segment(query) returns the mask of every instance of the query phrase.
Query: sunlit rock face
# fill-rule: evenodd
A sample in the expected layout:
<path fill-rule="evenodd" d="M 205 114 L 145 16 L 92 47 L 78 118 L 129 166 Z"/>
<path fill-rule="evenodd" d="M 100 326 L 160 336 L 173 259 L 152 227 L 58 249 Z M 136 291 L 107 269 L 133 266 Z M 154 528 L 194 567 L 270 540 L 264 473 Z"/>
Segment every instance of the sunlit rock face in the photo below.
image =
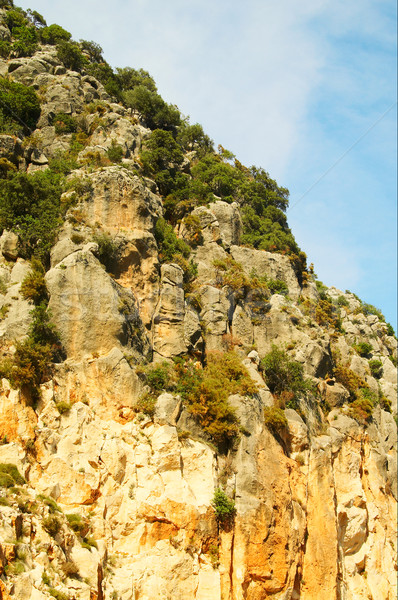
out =
<path fill-rule="evenodd" d="M 142 116 L 114 101 L 94 76 L 64 68 L 53 45 L 40 46 L 31 57 L 0 58 L 0 73 L 39 91 L 42 114 L 30 139 L 0 134 L 0 166 L 7 173 L 45 171 L 62 152 L 70 153 L 76 132 L 57 133 L 53 117 L 60 113 L 79 120 L 80 144 L 73 156 L 74 164 L 61 199 L 63 215 L 45 270 L 49 314 L 62 346 L 55 363 L 44 369 L 36 398 L 16 375 L 18 352 L 32 334 L 34 304 L 23 289 L 32 267 L 17 231 L 3 230 L 0 242 L 0 599 L 155 600 L 393 600 L 396 596 L 397 431 L 395 421 L 397 406 L 396 338 L 377 315 L 365 314 L 360 301 L 348 292 L 317 286 L 308 273 L 300 274 L 289 255 L 242 246 L 243 225 L 238 201 L 229 203 L 217 198 L 191 210 L 189 218 L 174 219 L 167 243 L 176 244 L 173 235 L 191 245 L 189 257 L 176 253 L 170 260 L 156 225 L 168 207 L 155 182 L 142 172 L 141 152 L 151 135 Z M 290 371 L 279 372 L 281 384 L 266 371 L 267 357 L 277 348 L 306 387 L 295 395 L 293 379 L 284 387 Z M 238 357 L 228 373 L 219 372 L 204 380 L 211 357 L 230 356 Z M 213 408 L 223 427 L 233 413 L 234 438 L 219 444 Z M 230 393 L 227 386 L 239 377 L 238 364 L 256 387 L 250 393 L 242 387 Z M 234 504 L 225 518 L 220 517 L 215 491 Z M 4 7 L 0 11 L 0 39 L 12 40 Z M 181 170 L 186 174 L 196 159 L 193 148 L 185 152 Z M 32 356 L 22 364 L 24 375 L 32 368 Z M 116 144 L 120 156 L 113 163 L 109 157 Z"/>

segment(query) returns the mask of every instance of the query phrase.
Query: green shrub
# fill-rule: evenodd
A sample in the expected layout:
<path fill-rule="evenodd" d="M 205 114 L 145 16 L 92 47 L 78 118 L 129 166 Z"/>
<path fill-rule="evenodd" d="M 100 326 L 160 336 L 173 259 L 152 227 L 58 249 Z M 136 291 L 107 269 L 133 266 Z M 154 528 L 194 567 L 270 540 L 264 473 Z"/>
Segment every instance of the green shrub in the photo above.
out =
<path fill-rule="evenodd" d="M 55 128 L 56 133 L 59 134 L 75 133 L 77 130 L 77 123 L 75 118 L 70 115 L 63 113 L 58 113 L 51 119 L 51 123 Z"/>
<path fill-rule="evenodd" d="M 379 379 L 382 377 L 383 373 L 383 365 L 381 361 L 376 359 L 373 359 L 368 362 L 371 373 L 374 378 Z"/>
<path fill-rule="evenodd" d="M 30 300 L 36 305 L 38 305 L 44 302 L 48 301 L 48 293 L 44 277 L 44 267 L 39 261 L 34 259 L 31 264 L 31 270 L 22 282 L 20 290 L 21 294 L 25 299 Z"/>
<path fill-rule="evenodd" d="M 11 43 L 5 40 L 0 40 L 0 57 L 4 58 L 8 58 L 9 55 L 11 50 Z"/>
<path fill-rule="evenodd" d="M 278 397 L 281 403 L 286 405 L 291 408 L 297 408 L 298 404 L 298 400 L 301 396 L 314 391 L 314 386 L 312 382 L 304 377 L 303 365 L 296 361 L 291 360 L 287 353 L 273 344 L 271 351 L 265 355 L 260 364 L 260 370 L 264 373 L 267 385 L 272 393 Z"/>
<path fill-rule="evenodd" d="M 212 503 L 216 514 L 216 518 L 219 523 L 223 526 L 231 523 L 235 517 L 236 511 L 235 503 L 233 500 L 229 499 L 225 492 L 221 488 L 216 488 L 213 499 Z"/>
<path fill-rule="evenodd" d="M 14 31 L 14 29 L 28 25 L 28 20 L 26 17 L 26 12 L 21 8 L 12 6 L 12 9 L 7 11 L 5 15 L 5 21 L 12 34 Z"/>
<path fill-rule="evenodd" d="M 362 392 L 357 398 L 350 406 L 350 414 L 354 419 L 363 424 L 367 423 L 371 420 L 372 416 L 373 409 L 375 405 L 375 399 L 369 394 L 364 393 L 363 389 Z"/>
<path fill-rule="evenodd" d="M 144 371 L 146 382 L 149 386 L 153 392 L 160 392 L 164 390 L 168 389 L 169 384 L 171 375 L 171 365 L 165 361 L 162 363 L 147 367 Z"/>
<path fill-rule="evenodd" d="M 5 473 L 2 473 L 0 470 L 0 487 L 9 488 L 15 485 L 15 483 L 13 479 L 9 474 Z"/>
<path fill-rule="evenodd" d="M 45 44 L 55 45 L 60 42 L 64 41 L 68 42 L 71 38 L 71 34 L 60 26 L 56 24 L 52 24 L 41 29 L 39 34 L 41 41 Z"/>
<path fill-rule="evenodd" d="M 7 286 L 2 277 L 0 277 L 0 294 L 5 295 L 7 292 Z"/>
<path fill-rule="evenodd" d="M 283 410 L 277 407 L 266 407 L 264 410 L 264 422 L 267 427 L 274 433 L 278 433 L 287 427 L 288 423 L 287 419 Z"/>
<path fill-rule="evenodd" d="M 48 365 L 52 360 L 53 352 L 50 346 L 36 343 L 30 338 L 22 342 L 16 342 L 16 350 L 13 357 L 13 361 L 4 372 L 4 376 L 8 378 L 13 388 L 20 389 L 29 393 L 33 404 L 35 404 L 40 396 L 40 384 L 45 380 L 45 376 L 48 372 Z"/>
<path fill-rule="evenodd" d="M 80 71 L 86 63 L 86 60 L 81 51 L 77 43 L 66 41 L 62 41 L 57 44 L 57 54 L 59 59 L 64 65 L 68 69 L 76 71 Z"/>
<path fill-rule="evenodd" d="M 53 537 L 60 531 L 62 525 L 60 520 L 57 516 L 53 515 L 50 514 L 49 516 L 44 518 L 42 521 L 43 528 Z"/>
<path fill-rule="evenodd" d="M 10 132 L 12 135 L 15 131 L 29 132 L 35 128 L 40 115 L 40 101 L 34 89 L 20 83 L 14 82 L 5 78 L 0 78 L 0 123 L 3 127 L 0 133 L 9 133 L 5 127 L 5 123 L 12 123 L 16 130 Z"/>
<path fill-rule="evenodd" d="M 362 357 L 366 357 L 371 352 L 373 348 L 372 345 L 366 342 L 361 342 L 352 346 L 354 347 L 354 348 L 358 354 Z"/>
<path fill-rule="evenodd" d="M 381 393 L 379 400 L 380 405 L 382 409 L 390 413 L 392 412 L 392 404 L 391 400 L 382 394 Z"/>
<path fill-rule="evenodd" d="M 194 248 L 203 243 L 203 238 L 201 225 L 199 217 L 195 215 L 190 214 L 185 217 L 183 222 L 186 230 L 185 238 L 189 245 Z"/>
<path fill-rule="evenodd" d="M 157 184 L 162 195 L 168 195 L 178 184 L 178 171 L 184 159 L 183 153 L 180 147 L 174 139 L 172 133 L 161 129 L 155 129 L 148 140 L 144 143 L 144 149 L 141 153 L 140 158 L 143 166 L 144 174 L 154 179 Z M 180 178 L 183 175 L 179 174 Z"/>
<path fill-rule="evenodd" d="M 152 129 L 161 129 L 174 131 L 181 121 L 181 116 L 179 110 L 175 105 L 167 104 L 157 92 L 151 90 L 145 85 L 137 85 L 131 90 L 124 91 L 122 95 L 123 101 L 126 106 L 138 111 L 144 119 L 148 127 Z"/>
<path fill-rule="evenodd" d="M 7 475 L 12 478 L 13 482 L 14 482 L 13 485 L 22 485 L 26 483 L 26 481 L 24 477 L 20 474 L 16 466 L 16 465 L 9 463 L 1 463 L 0 466 L 0 473 L 3 474 Z"/>
<path fill-rule="evenodd" d="M 83 530 L 87 528 L 87 524 L 80 514 L 74 513 L 70 514 L 67 514 L 66 517 L 69 525 L 71 529 L 77 533 L 81 533 Z"/>
<path fill-rule="evenodd" d="M 349 306 L 349 302 L 348 301 L 345 297 L 346 296 L 340 295 L 337 299 L 337 305 L 341 307 L 347 307 Z"/>
<path fill-rule="evenodd" d="M 16 58 L 23 57 L 28 57 L 33 55 L 38 49 L 37 37 L 37 33 L 35 28 L 30 26 L 22 25 L 22 26 L 14 28 L 12 33 L 15 40 L 11 46 L 11 55 Z"/>
<path fill-rule="evenodd" d="M 252 280 L 245 272 L 241 264 L 237 262 L 230 257 L 228 257 L 224 260 L 215 260 L 212 264 L 216 267 L 217 273 L 217 285 L 222 286 L 226 285 L 234 291 L 241 291 L 246 294 L 252 287 Z"/>
<path fill-rule="evenodd" d="M 301 306 L 304 312 L 316 321 L 320 326 L 333 329 L 341 332 L 342 328 L 339 308 L 337 307 L 325 293 L 321 293 L 318 301 L 311 300 L 307 298 L 302 302 Z"/>
<path fill-rule="evenodd" d="M 64 401 L 61 401 L 56 403 L 56 407 L 58 411 L 61 415 L 69 413 L 72 407 L 72 405 L 71 404 Z"/>
<path fill-rule="evenodd" d="M 62 512 L 58 505 L 54 499 L 48 496 L 42 495 L 44 494 L 39 494 L 38 497 L 49 509 L 51 513 L 60 512 Z"/>
<path fill-rule="evenodd" d="M 102 56 L 103 50 L 100 45 L 95 42 L 81 39 L 79 44 L 82 51 L 88 55 L 90 61 L 97 63 L 103 63 L 103 58 Z"/>
<path fill-rule="evenodd" d="M 181 255 L 186 259 L 190 253 L 190 247 L 182 240 L 177 237 L 173 227 L 166 222 L 164 218 L 159 218 L 156 223 L 154 232 L 157 243 L 159 247 L 159 257 L 161 262 L 175 262 L 176 256 Z"/>
<path fill-rule="evenodd" d="M 289 290 L 285 282 L 282 281 L 277 279 L 267 279 L 267 285 L 271 293 L 271 294 L 275 294 L 288 295 L 289 291 Z"/>
<path fill-rule="evenodd" d="M 195 150 L 200 152 L 202 154 L 213 150 L 213 141 L 205 134 L 201 125 L 197 123 L 191 126 L 188 121 L 183 121 L 178 130 L 177 141 L 185 151 L 191 151 Z"/>
<path fill-rule="evenodd" d="M 251 395 L 257 393 L 257 388 L 237 355 L 233 352 L 208 352 L 207 357 L 207 363 L 204 370 L 191 361 L 183 359 L 176 359 L 175 363 L 172 386 L 176 393 L 180 394 L 188 410 L 218 447 L 223 450 L 238 440 L 240 433 L 238 420 L 235 412 L 228 402 L 228 396 L 232 394 Z"/>
<path fill-rule="evenodd" d="M 0 179 L 0 229 L 9 229 L 18 233 L 21 246 L 20 253 L 22 257 L 29 258 L 33 255 L 45 262 L 49 260 L 49 253 L 55 238 L 57 229 L 60 223 L 60 197 L 62 192 L 60 177 L 49 170 L 42 172 L 37 172 L 31 175 L 19 172 L 14 174 L 7 179 Z"/>
<path fill-rule="evenodd" d="M 45 585 L 49 586 L 51 582 L 51 580 L 49 576 L 46 571 L 43 571 L 42 576 L 42 581 Z"/>
<path fill-rule="evenodd" d="M 155 407 L 157 399 L 152 393 L 144 393 L 139 399 L 136 406 L 137 410 L 153 418 L 155 411 Z"/>
<path fill-rule="evenodd" d="M 107 156 L 110 161 L 114 163 L 120 163 L 124 155 L 123 147 L 119 145 L 113 140 L 112 139 L 111 146 L 107 151 Z"/>
<path fill-rule="evenodd" d="M 83 538 L 81 543 L 82 547 L 86 548 L 91 551 L 93 547 L 94 548 L 98 549 L 98 545 L 96 541 L 93 537 L 89 536 L 90 537 L 85 537 Z"/>
<path fill-rule="evenodd" d="M 98 258 L 105 267 L 108 272 L 112 272 L 114 268 L 118 258 L 119 253 L 117 245 L 113 241 L 110 235 L 106 233 L 98 233 L 93 236 L 93 241 L 98 244 Z"/>
<path fill-rule="evenodd" d="M 49 586 L 48 591 L 55 600 L 70 600 L 70 596 L 52 587 L 50 587 Z"/>
<path fill-rule="evenodd" d="M 342 384 L 350 394 L 350 400 L 353 401 L 359 397 L 359 390 L 364 389 L 368 387 L 365 381 L 350 369 L 342 364 L 338 364 L 334 369 L 334 374 L 336 381 Z"/>
<path fill-rule="evenodd" d="M 361 312 L 367 316 L 370 315 L 374 315 L 378 317 L 380 321 L 385 322 L 385 318 L 381 310 L 370 304 L 366 303 L 362 303 L 360 309 Z"/>
<path fill-rule="evenodd" d="M 142 69 L 137 70 L 130 67 L 123 68 L 116 68 L 116 77 L 121 89 L 124 91 L 131 90 L 139 86 L 143 86 L 147 88 L 150 92 L 157 92 L 157 90 L 155 82 L 148 72 Z"/>
<path fill-rule="evenodd" d="M 79 233 L 73 233 L 71 236 L 71 241 L 75 244 L 77 245 L 83 243 L 85 240 L 85 236 Z"/>

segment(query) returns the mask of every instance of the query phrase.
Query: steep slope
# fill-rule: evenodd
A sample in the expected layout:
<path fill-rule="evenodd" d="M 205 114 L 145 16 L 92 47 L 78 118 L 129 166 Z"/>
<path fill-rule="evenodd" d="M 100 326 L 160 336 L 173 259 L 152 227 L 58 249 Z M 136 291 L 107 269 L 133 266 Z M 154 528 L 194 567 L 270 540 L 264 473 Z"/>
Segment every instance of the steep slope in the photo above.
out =
<path fill-rule="evenodd" d="M 381 313 L 352 294 L 322 285 L 307 264 L 286 223 L 287 193 L 261 169 L 244 167 L 223 147 L 216 153 L 201 127 L 182 120 L 177 108 L 163 103 L 149 74 L 131 69 L 112 71 L 93 42 L 71 43 L 69 34 L 57 26 L 47 26 L 40 14 L 17 10 L 9 0 L 0 8 L 0 228 L 0 335 L 1 341 L 0 444 L 0 599 L 160 600 L 318 600 L 391 599 L 396 597 L 397 406 L 396 339 Z"/>

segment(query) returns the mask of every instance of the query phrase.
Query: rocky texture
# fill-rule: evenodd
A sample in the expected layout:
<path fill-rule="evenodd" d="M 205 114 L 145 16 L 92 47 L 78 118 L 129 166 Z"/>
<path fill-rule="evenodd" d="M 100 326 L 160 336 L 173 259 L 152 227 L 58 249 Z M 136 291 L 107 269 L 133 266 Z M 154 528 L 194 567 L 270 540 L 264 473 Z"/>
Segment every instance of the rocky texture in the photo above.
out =
<path fill-rule="evenodd" d="M 289 257 L 278 254 L 266 252 L 238 246 L 231 246 L 231 254 L 232 258 L 241 264 L 247 274 L 250 274 L 253 270 L 259 276 L 266 276 L 273 279 L 278 279 L 284 282 L 288 286 L 290 298 L 297 299 L 300 294 L 300 287 L 290 261 Z"/>
<path fill-rule="evenodd" d="M 86 145 L 77 158 L 79 166 L 68 178 L 71 188 L 62 198 L 69 209 L 51 253 L 51 266 L 46 275 L 52 319 L 65 349 L 65 360 L 53 365 L 34 407 L 3 377 L 0 390 L 0 464 L 14 464 L 27 481 L 17 486 L 0 485 L 0 599 L 50 599 L 51 588 L 77 600 L 266 600 L 391 600 L 396 597 L 396 508 L 397 494 L 396 425 L 396 340 L 376 315 L 366 314 L 355 295 L 332 288 L 323 290 L 340 316 L 339 326 L 317 320 L 314 308 L 322 298 L 314 280 L 302 287 L 287 256 L 239 246 L 242 226 L 238 205 L 216 201 L 191 212 L 201 234 L 191 256 L 199 274 L 187 286 L 180 265 L 161 263 L 154 234 L 156 221 L 164 212 L 155 182 L 138 175 L 140 146 L 150 133 L 129 110 L 113 102 L 99 82 L 86 74 L 69 71 L 60 63 L 54 47 L 44 46 L 32 57 L 0 61 L 0 73 L 38 89 L 42 102 L 41 116 L 30 142 L 0 135 L 0 157 L 19 170 L 47 169 L 48 160 L 71 148 L 72 134 L 57 134 L 51 119 L 61 111 L 78 119 L 87 133 Z M 227 399 L 239 419 L 241 434 L 225 452 L 218 451 L 179 395 L 158 388 L 149 398 L 142 366 L 153 359 L 155 366 L 187 353 L 201 372 L 208 351 L 222 352 L 234 348 L 258 390 L 251 398 L 235 394 Z M 0 239 L 0 331 L 2 356 L 12 360 L 16 342 L 27 338 L 33 305 L 20 295 L 21 283 L 30 270 L 30 262 L 19 257 L 18 235 L 4 231 Z M 287 425 L 278 431 L 266 426 L 264 416 L 284 402 L 272 394 L 262 373 L 261 360 L 274 344 L 285 349 L 290 359 L 300 362 L 317 391 L 284 410 Z M 355 407 L 348 389 L 334 376 L 337 364 L 363 380 L 378 403 L 367 423 Z M 213 500 L 217 486 L 235 500 L 236 516 L 225 524 L 216 521 Z M 245 287 L 224 285 L 217 262 L 240 265 L 247 277 Z M 289 293 L 258 292 L 252 275 L 285 283 Z M 122 163 L 110 165 L 106 153 L 114 142 L 122 148 Z M 111 242 L 112 260 L 106 261 L 99 248 L 103 239 Z M 362 341 L 372 344 L 369 356 L 360 356 L 354 346 Z M 184 219 L 175 229 L 180 238 L 190 239 Z M 368 360 L 379 360 L 383 368 L 376 380 Z M 11 39 L 7 26 L 0 25 L 0 39 Z"/>
<path fill-rule="evenodd" d="M 183 270 L 177 265 L 163 265 L 161 271 L 161 283 L 159 301 L 154 313 L 153 324 L 153 348 L 156 353 L 165 358 L 181 354 L 187 351 L 184 338 L 184 319 L 185 315 L 184 292 L 182 287 L 183 279 Z"/>
<path fill-rule="evenodd" d="M 57 325 L 61 340 L 69 358 L 79 358 L 99 351 L 106 353 L 116 346 L 138 347 L 139 351 L 145 350 L 145 337 L 134 298 L 131 293 L 117 285 L 106 273 L 103 267 L 91 252 L 96 249 L 96 244 L 88 244 L 84 248 L 69 255 L 60 263 L 46 274 L 46 281 L 51 297 L 49 308 Z"/>

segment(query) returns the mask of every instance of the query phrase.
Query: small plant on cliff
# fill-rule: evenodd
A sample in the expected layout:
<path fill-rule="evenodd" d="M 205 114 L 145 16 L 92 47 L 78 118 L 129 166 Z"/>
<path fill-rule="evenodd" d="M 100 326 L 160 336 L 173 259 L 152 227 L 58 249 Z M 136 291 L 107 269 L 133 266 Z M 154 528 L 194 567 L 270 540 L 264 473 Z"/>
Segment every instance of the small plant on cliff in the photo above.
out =
<path fill-rule="evenodd" d="M 297 408 L 300 396 L 315 390 L 312 382 L 304 377 L 304 372 L 303 365 L 297 361 L 291 360 L 287 353 L 273 344 L 271 351 L 265 355 L 260 364 L 260 368 L 264 374 L 267 383 L 272 393 L 278 397 L 281 403 L 291 408 Z"/>
<path fill-rule="evenodd" d="M 50 586 L 48 590 L 51 595 L 51 597 L 55 598 L 55 600 L 70 600 L 70 596 Z"/>
<path fill-rule="evenodd" d="M 0 463 L 0 487 L 4 487 L 8 488 L 26 483 L 26 481 L 19 472 L 15 464 L 8 463 Z"/>
<path fill-rule="evenodd" d="M 137 410 L 146 415 L 152 418 L 155 413 L 155 408 L 157 397 L 151 393 L 148 392 L 141 395 L 136 405 Z"/>
<path fill-rule="evenodd" d="M 64 113 L 58 113 L 51 119 L 51 123 L 55 128 L 55 132 L 58 134 L 62 134 L 75 133 L 77 130 L 77 124 L 76 119 L 69 115 Z"/>
<path fill-rule="evenodd" d="M 287 427 L 288 423 L 287 419 L 283 410 L 277 407 L 266 407 L 264 410 L 264 422 L 267 427 L 274 433 L 278 433 Z"/>
<path fill-rule="evenodd" d="M 171 374 L 171 365 L 166 362 L 161 362 L 163 363 L 152 365 L 141 370 L 145 376 L 146 382 L 149 386 L 153 392 L 160 392 L 169 389 L 170 378 Z"/>
<path fill-rule="evenodd" d="M 106 233 L 98 233 L 93 236 L 93 241 L 98 244 L 98 258 L 108 272 L 112 272 L 118 257 L 118 247 L 112 239 L 110 235 Z"/>
<path fill-rule="evenodd" d="M 361 342 L 357 344 L 354 344 L 353 347 L 361 357 L 365 357 L 369 355 L 373 349 L 371 344 L 366 342 Z"/>
<path fill-rule="evenodd" d="M 0 179 L 0 230 L 7 229 L 15 231 L 18 235 L 20 243 L 20 254 L 24 259 L 33 256 L 48 264 L 50 250 L 55 239 L 57 229 L 60 222 L 60 207 L 61 185 L 60 177 L 49 169 L 44 172 L 36 172 L 31 175 L 19 172 L 11 175 L 6 179 Z"/>
<path fill-rule="evenodd" d="M 25 299 L 30 300 L 36 305 L 48 301 L 48 294 L 44 276 L 45 271 L 43 266 L 39 260 L 33 259 L 31 265 L 31 270 L 22 282 L 20 290 L 21 294 Z"/>
<path fill-rule="evenodd" d="M 371 373 L 374 378 L 379 379 L 382 377 L 383 373 L 383 365 L 381 361 L 377 359 L 373 359 L 368 362 Z"/>
<path fill-rule="evenodd" d="M 53 538 L 60 530 L 62 525 L 60 520 L 57 516 L 53 515 L 48 515 L 50 516 L 45 517 L 42 522 L 44 528 Z"/>
<path fill-rule="evenodd" d="M 228 498 L 227 494 L 220 488 L 216 488 L 213 499 L 212 503 L 216 514 L 216 518 L 221 527 L 232 523 L 235 516 L 236 512 L 235 502 Z"/>
<path fill-rule="evenodd" d="M 107 156 L 109 160 L 113 163 L 120 163 L 124 155 L 124 152 L 122 146 L 118 145 L 115 141 L 116 140 L 112 140 L 111 145 L 111 146 L 107 151 Z"/>
<path fill-rule="evenodd" d="M 355 373 L 348 367 L 344 366 L 343 364 L 339 363 L 334 369 L 334 374 L 336 381 L 342 384 L 350 394 L 350 399 L 352 402 L 357 399 L 358 399 L 360 390 L 368 387 L 365 381 Z"/>
<path fill-rule="evenodd" d="M 176 359 L 174 376 L 176 392 L 180 394 L 188 410 L 195 418 L 203 429 L 211 438 L 220 450 L 224 450 L 236 441 L 239 437 L 240 433 L 238 420 L 234 410 L 229 403 L 228 398 L 232 394 L 253 395 L 258 390 L 235 352 L 213 352 L 207 353 L 207 364 L 203 369 L 196 363 L 182 359 Z"/>
<path fill-rule="evenodd" d="M 40 115 L 40 101 L 34 89 L 2 77 L 0 80 L 0 126 L 2 126 L 0 132 L 13 135 L 19 132 L 27 133 L 35 129 L 37 121 Z"/>

